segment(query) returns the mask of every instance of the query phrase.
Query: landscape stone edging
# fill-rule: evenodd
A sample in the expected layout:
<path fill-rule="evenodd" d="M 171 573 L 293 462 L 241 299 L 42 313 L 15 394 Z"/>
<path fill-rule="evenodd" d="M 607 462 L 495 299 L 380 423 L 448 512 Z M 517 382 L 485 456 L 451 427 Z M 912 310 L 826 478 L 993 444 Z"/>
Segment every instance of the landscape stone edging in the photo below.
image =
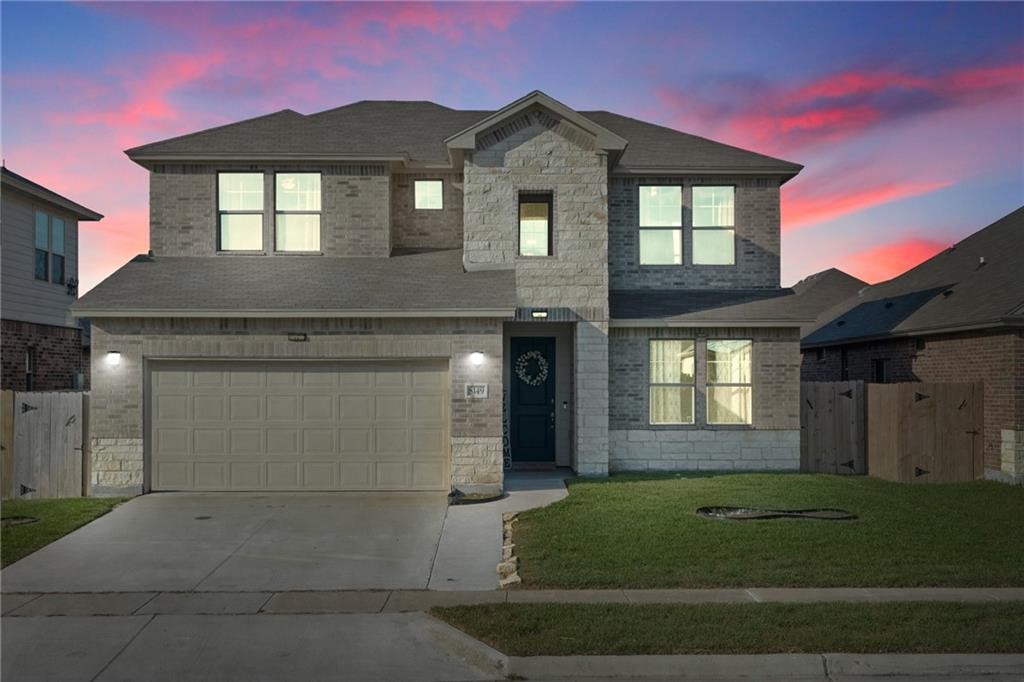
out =
<path fill-rule="evenodd" d="M 499 578 L 499 590 L 522 582 L 521 578 L 518 573 L 518 559 L 514 553 L 515 546 L 512 536 L 513 529 L 518 517 L 517 512 L 503 512 L 502 517 L 502 560 L 497 565 L 497 571 Z"/>

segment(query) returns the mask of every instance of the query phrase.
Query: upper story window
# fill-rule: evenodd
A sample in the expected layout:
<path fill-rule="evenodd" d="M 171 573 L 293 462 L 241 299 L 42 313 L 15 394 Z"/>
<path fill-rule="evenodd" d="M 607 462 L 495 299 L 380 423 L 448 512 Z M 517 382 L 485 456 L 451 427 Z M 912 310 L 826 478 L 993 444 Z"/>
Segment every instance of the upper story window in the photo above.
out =
<path fill-rule="evenodd" d="M 709 340 L 707 342 L 707 416 L 709 424 L 752 424 L 752 358 L 753 342 L 749 340 Z"/>
<path fill-rule="evenodd" d="M 35 247 L 34 270 L 35 278 L 42 281 L 48 281 L 59 284 L 64 284 L 66 279 L 65 262 L 65 237 L 66 229 L 65 222 L 61 219 L 41 211 L 35 211 Z"/>
<path fill-rule="evenodd" d="M 551 256 L 553 210 L 553 199 L 551 194 L 521 194 L 519 198 L 519 256 Z"/>
<path fill-rule="evenodd" d="M 694 366 L 695 354 L 693 340 L 650 340 L 649 345 L 649 403 L 651 424 L 694 424 L 694 397 L 695 371 Z"/>
<path fill-rule="evenodd" d="M 222 251 L 261 251 L 263 247 L 264 178 L 262 173 L 229 173 L 218 173 L 218 249 Z"/>
<path fill-rule="evenodd" d="M 277 173 L 275 177 L 275 250 L 280 251 L 318 252 L 320 248 L 321 177 L 319 173 Z"/>
<path fill-rule="evenodd" d="M 736 190 L 731 186 L 693 186 L 693 261 L 694 265 L 735 265 L 734 195 Z"/>
<path fill-rule="evenodd" d="M 641 185 L 639 189 L 639 242 L 640 248 L 639 257 L 641 265 L 675 265 L 682 264 L 682 186 L 670 186 Z"/>
<path fill-rule="evenodd" d="M 443 208 L 443 180 L 414 180 L 414 202 L 415 209 L 439 210 Z"/>

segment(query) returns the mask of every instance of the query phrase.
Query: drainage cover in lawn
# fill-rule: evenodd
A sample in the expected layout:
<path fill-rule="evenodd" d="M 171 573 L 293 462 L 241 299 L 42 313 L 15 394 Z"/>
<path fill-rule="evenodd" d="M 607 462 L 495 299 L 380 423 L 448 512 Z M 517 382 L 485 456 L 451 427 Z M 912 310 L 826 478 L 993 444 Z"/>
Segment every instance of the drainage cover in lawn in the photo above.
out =
<path fill-rule="evenodd" d="M 743 507 L 721 507 L 701 507 L 696 510 L 697 514 L 711 518 L 739 520 L 748 520 L 788 518 L 793 518 L 827 520 L 854 520 L 857 516 L 845 510 L 824 508 L 819 509 L 782 510 L 749 508 Z"/>

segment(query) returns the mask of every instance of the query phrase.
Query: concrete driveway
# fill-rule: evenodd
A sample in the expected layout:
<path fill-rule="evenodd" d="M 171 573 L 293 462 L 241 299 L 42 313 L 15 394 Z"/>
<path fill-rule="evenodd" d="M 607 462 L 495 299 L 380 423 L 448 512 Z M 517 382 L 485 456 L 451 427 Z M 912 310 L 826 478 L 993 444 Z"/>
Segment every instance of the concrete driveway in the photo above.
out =
<path fill-rule="evenodd" d="M 137 497 L 95 521 L 3 570 L 0 576 L 4 592 L 239 591 L 259 591 L 427 588 L 448 506 L 444 493 L 232 493 L 163 493 Z"/>

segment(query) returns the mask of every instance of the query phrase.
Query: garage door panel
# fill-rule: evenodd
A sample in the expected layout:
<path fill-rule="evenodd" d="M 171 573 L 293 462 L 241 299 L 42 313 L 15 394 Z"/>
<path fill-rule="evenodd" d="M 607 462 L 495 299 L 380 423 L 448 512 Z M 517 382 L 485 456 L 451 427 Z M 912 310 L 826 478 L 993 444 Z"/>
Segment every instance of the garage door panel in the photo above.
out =
<path fill-rule="evenodd" d="M 448 373 L 437 362 L 330 362 L 162 361 L 154 363 L 150 383 L 150 477 L 153 490 L 445 490 L 448 486 Z"/>

